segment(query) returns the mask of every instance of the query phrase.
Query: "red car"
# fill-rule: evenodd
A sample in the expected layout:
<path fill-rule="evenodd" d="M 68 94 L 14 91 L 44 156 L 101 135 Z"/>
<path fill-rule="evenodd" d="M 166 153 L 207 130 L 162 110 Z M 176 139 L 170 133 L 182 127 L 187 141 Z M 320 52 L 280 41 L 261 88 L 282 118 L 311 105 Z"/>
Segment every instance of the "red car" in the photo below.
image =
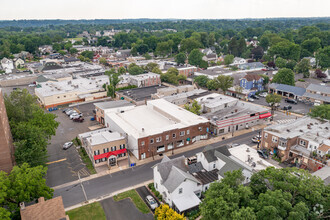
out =
<path fill-rule="evenodd" d="M 78 122 L 82 123 L 84 120 L 84 118 L 80 117 L 81 118 L 77 118 L 73 119 L 74 122 Z"/>

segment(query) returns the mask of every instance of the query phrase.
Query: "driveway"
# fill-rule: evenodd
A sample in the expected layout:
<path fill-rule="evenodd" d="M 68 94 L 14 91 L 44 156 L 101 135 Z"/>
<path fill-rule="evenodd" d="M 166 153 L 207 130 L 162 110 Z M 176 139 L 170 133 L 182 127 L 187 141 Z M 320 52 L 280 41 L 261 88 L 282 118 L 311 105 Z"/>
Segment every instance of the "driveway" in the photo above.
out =
<path fill-rule="evenodd" d="M 89 131 L 88 127 L 92 126 L 98 123 L 90 120 L 92 113 L 92 108 L 90 111 L 89 116 L 87 110 L 84 113 L 85 122 L 81 123 L 73 122 L 68 116 L 60 109 L 50 113 L 57 115 L 56 120 L 60 122 L 60 124 L 56 131 L 56 135 L 52 137 L 51 142 L 47 147 L 48 153 L 48 160 L 50 163 L 48 166 L 48 170 L 46 180 L 48 186 L 52 187 L 79 179 L 77 173 L 79 172 L 80 176 L 83 177 L 90 175 L 84 163 L 82 162 L 77 150 L 73 147 L 67 150 L 62 150 L 62 145 L 66 142 L 70 141 L 75 138 L 78 134 L 83 133 Z"/>
<path fill-rule="evenodd" d="M 104 210 L 107 220 L 154 220 L 154 216 L 150 213 L 146 214 L 141 213 L 136 207 L 129 197 L 128 198 L 118 201 L 119 202 L 114 201 L 112 197 L 111 198 L 101 201 L 100 202 Z"/>
<path fill-rule="evenodd" d="M 151 195 L 157 202 L 159 206 L 158 198 L 157 200 L 150 192 L 147 188 L 146 186 L 143 186 L 136 189 L 137 192 L 149 208 L 150 208 L 149 204 L 147 203 L 145 199 L 147 197 L 145 196 Z M 153 212 L 155 211 L 153 210 L 152 210 Z"/>

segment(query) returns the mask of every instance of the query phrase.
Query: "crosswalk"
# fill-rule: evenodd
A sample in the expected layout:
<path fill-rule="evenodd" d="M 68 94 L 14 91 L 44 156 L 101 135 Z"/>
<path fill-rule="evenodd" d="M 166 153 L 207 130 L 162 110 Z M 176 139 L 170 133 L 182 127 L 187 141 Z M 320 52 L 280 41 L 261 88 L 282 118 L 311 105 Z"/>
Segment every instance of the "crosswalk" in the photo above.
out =
<path fill-rule="evenodd" d="M 291 123 L 297 120 L 295 119 L 284 119 L 282 120 L 278 120 L 274 122 L 277 124 L 282 124 Z"/>

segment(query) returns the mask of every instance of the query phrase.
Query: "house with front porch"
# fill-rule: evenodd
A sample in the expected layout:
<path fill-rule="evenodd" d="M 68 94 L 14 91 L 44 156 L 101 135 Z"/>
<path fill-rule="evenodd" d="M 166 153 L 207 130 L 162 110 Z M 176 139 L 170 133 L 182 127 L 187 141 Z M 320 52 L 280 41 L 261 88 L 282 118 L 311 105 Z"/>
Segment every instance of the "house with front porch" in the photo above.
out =
<path fill-rule="evenodd" d="M 306 116 L 296 120 L 293 122 L 282 124 L 277 124 L 269 126 L 263 129 L 261 143 L 261 147 L 268 149 L 279 158 L 280 158 L 282 162 L 286 161 L 298 167 L 307 169 L 313 172 L 325 166 L 329 166 L 330 164 L 329 156 L 330 150 L 330 125 L 329 121 L 323 121 Z"/>
<path fill-rule="evenodd" d="M 240 81 L 240 87 L 241 87 L 246 90 L 250 90 L 249 95 L 247 96 L 255 95 L 256 92 L 259 92 L 264 90 L 263 81 L 263 77 L 257 74 L 248 74 L 241 78 Z"/>

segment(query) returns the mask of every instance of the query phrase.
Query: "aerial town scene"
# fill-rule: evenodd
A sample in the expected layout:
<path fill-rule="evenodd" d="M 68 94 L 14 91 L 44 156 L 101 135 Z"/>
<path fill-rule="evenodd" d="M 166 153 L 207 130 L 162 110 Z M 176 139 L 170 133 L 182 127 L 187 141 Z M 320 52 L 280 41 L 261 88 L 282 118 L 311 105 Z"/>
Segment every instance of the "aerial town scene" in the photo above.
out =
<path fill-rule="evenodd" d="M 3 1 L 0 8 L 0 220 L 232 220 L 305 220 L 330 219 L 330 0 L 277 0 L 207 0 L 153 1 L 65 0 L 52 1 L 28 0 Z"/>

